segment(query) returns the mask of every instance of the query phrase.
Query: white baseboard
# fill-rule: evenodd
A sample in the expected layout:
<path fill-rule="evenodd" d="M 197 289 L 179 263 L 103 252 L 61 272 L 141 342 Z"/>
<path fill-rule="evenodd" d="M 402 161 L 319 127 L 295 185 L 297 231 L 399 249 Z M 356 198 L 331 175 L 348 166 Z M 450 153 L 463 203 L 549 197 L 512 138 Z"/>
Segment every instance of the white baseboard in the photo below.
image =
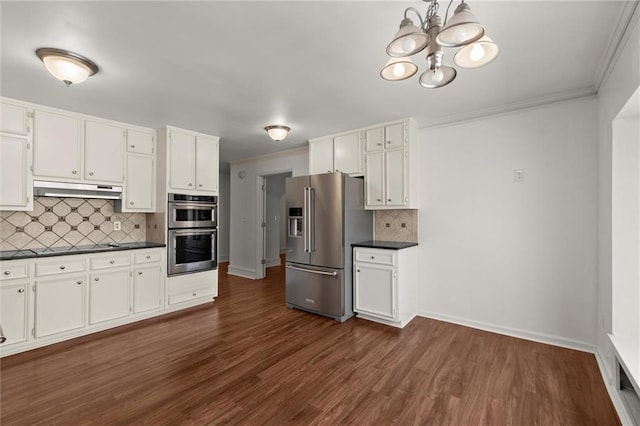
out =
<path fill-rule="evenodd" d="M 443 321 L 509 336 L 551 345 L 573 349 L 585 352 L 595 353 L 596 345 L 558 336 L 507 327 L 471 320 L 464 318 L 431 312 L 426 311 L 422 311 L 417 314 L 424 317 Z"/>
<path fill-rule="evenodd" d="M 254 269 L 239 267 L 237 267 L 230 265 L 228 267 L 228 274 L 243 277 L 243 278 L 256 279 L 255 273 L 256 273 Z"/>
<path fill-rule="evenodd" d="M 616 378 L 608 376 L 609 370 L 606 366 L 605 359 L 602 355 L 599 350 L 595 350 L 594 354 L 603 379 L 604 384 L 621 421 L 622 425 L 627 426 L 627 425 L 631 426 L 635 425 L 630 414 L 629 413 L 616 388 Z"/>

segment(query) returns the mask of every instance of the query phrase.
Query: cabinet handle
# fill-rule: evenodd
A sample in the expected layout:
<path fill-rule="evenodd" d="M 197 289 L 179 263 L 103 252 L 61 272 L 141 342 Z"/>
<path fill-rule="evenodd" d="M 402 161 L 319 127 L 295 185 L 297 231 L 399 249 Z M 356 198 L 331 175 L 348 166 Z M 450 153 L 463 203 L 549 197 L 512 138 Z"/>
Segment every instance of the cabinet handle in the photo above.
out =
<path fill-rule="evenodd" d="M 19 290 L 18 288 L 18 293 L 24 293 L 25 291 L 25 289 L 24 288 L 20 288 Z"/>
<path fill-rule="evenodd" d="M 379 198 L 376 200 L 379 202 L 381 202 L 381 199 Z"/>
<path fill-rule="evenodd" d="M 94 277 L 94 281 L 96 281 L 96 282 L 100 280 L 99 277 L 96 277 L 95 279 Z"/>
<path fill-rule="evenodd" d="M 388 201 L 389 202 L 391 202 L 393 200 L 389 198 Z"/>
<path fill-rule="evenodd" d="M 80 280 L 76 282 L 78 283 L 76 284 L 81 285 L 82 283 L 82 281 Z"/>
<path fill-rule="evenodd" d="M 62 270 L 66 269 L 67 268 L 63 265 L 62 265 L 58 268 Z"/>
<path fill-rule="evenodd" d="M 9 275 L 12 273 L 9 271 L 4 271 L 4 275 L 8 276 Z"/>
<path fill-rule="evenodd" d="M 383 143 L 379 142 L 378 141 L 377 146 L 381 146 L 382 144 Z"/>
<path fill-rule="evenodd" d="M 134 205 L 134 201 L 130 201 L 129 203 L 130 205 Z"/>
<path fill-rule="evenodd" d="M 359 268 L 358 270 L 357 268 L 356 272 L 360 272 Z"/>
<path fill-rule="evenodd" d="M 74 174 L 77 174 L 77 172 L 78 171 L 74 170 L 73 169 L 72 174 L 76 175 Z"/>
<path fill-rule="evenodd" d="M 110 264 L 114 264 L 116 262 L 114 260 L 110 260 Z"/>
<path fill-rule="evenodd" d="M 148 255 L 147 254 L 146 259 L 150 259 L 150 257 L 152 256 Z"/>
<path fill-rule="evenodd" d="M 93 176 L 95 174 L 93 172 L 89 172 L 89 176 Z"/>
<path fill-rule="evenodd" d="M 135 149 L 135 145 L 130 145 L 130 148 Z"/>
<path fill-rule="evenodd" d="M 203 185 L 202 184 L 198 184 L 198 187 L 202 187 Z"/>
<path fill-rule="evenodd" d="M 191 183 L 189 183 L 188 186 L 190 186 L 190 187 L 194 185 Z"/>
<path fill-rule="evenodd" d="M 143 273 L 144 272 L 140 271 L 139 270 L 138 275 L 143 275 Z"/>
<path fill-rule="evenodd" d="M 375 256 L 371 256 L 371 259 L 375 259 Z"/>
<path fill-rule="evenodd" d="M 198 294 L 194 292 L 193 294 L 192 292 L 192 296 L 196 296 Z"/>

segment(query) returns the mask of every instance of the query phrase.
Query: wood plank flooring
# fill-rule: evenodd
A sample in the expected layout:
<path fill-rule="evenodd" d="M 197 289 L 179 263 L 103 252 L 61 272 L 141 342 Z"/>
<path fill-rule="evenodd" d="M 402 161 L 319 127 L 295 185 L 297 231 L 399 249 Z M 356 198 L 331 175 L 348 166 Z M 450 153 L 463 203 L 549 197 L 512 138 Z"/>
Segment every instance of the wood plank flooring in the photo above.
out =
<path fill-rule="evenodd" d="M 402 330 L 355 318 L 342 323 L 285 307 L 284 268 L 270 268 L 266 279 L 255 281 L 226 275 L 223 265 L 220 272 L 219 298 L 211 304 L 1 359 L 0 408 L 2 425 L 58 424 L 63 425 L 90 424 L 106 425 L 131 424 L 217 424 L 384 425 L 388 424 L 487 425 L 620 425 L 603 383 L 593 355 L 476 330 L 418 317 Z"/>

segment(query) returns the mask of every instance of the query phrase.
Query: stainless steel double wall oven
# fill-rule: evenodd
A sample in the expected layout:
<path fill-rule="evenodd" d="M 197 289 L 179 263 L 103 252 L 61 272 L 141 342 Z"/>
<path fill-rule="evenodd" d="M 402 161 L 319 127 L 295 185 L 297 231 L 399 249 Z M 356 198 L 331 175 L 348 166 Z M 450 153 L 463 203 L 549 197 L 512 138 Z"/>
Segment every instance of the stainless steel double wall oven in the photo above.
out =
<path fill-rule="evenodd" d="M 179 194 L 169 194 L 167 214 L 168 230 L 168 275 L 173 275 L 217 269 L 217 196 L 198 196 Z"/>

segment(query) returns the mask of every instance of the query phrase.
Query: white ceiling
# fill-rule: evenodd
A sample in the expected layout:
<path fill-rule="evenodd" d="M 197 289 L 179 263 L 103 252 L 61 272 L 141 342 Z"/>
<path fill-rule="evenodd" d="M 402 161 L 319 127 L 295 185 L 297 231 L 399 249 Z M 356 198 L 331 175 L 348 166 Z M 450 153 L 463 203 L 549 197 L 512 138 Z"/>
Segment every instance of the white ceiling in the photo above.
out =
<path fill-rule="evenodd" d="M 401 82 L 387 82 L 378 76 L 386 60 L 385 47 L 397 29 L 406 7 L 413 6 L 425 14 L 427 2 L 302 1 L 154 2 L 1 2 L 1 68 L 0 93 L 4 96 L 153 128 L 168 124 L 220 136 L 221 161 L 236 160 L 305 145 L 308 139 L 408 116 L 415 117 L 421 127 L 557 99 L 595 93 L 636 1 L 470 1 L 470 8 L 502 50 L 497 60 L 478 70 L 459 70 L 457 79 L 446 88 L 427 90 L 418 85 L 417 76 Z M 71 50 L 93 59 L 101 71 L 84 83 L 68 88 L 48 74 L 34 52 L 39 46 Z M 293 128 L 287 140 L 277 143 L 270 140 L 262 128 L 270 124 L 285 124 Z M 422 72 L 426 66 L 423 53 L 412 57 Z M 452 62 L 453 49 L 445 49 L 445 62 Z M 440 7 L 442 17 L 448 3 L 442 0 Z"/>

